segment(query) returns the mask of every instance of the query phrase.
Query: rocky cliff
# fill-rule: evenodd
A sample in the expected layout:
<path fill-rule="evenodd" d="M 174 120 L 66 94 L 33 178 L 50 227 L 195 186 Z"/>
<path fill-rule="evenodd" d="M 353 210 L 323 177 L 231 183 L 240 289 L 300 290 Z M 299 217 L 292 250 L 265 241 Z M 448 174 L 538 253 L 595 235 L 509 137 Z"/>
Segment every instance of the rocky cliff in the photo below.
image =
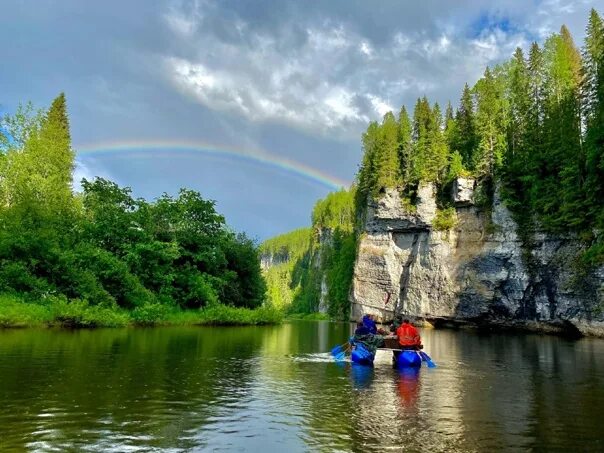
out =
<path fill-rule="evenodd" d="M 419 187 L 416 208 L 413 212 L 404 208 L 397 190 L 387 190 L 377 202 L 370 202 L 367 210 L 365 230 L 360 239 L 351 291 L 351 318 L 356 319 L 364 313 L 372 313 L 386 322 L 399 313 L 437 323 L 448 322 L 518 327 L 538 330 L 568 332 L 604 336 L 604 267 L 583 272 L 577 269 L 575 259 L 584 247 L 580 241 L 570 236 L 556 237 L 541 233 L 520 239 L 517 225 L 501 200 L 499 190 L 495 190 L 492 209 L 485 211 L 474 204 L 475 181 L 459 178 L 455 183 L 451 194 L 457 219 L 455 227 L 447 231 L 436 231 L 435 224 L 437 210 L 435 189 L 430 183 Z"/>

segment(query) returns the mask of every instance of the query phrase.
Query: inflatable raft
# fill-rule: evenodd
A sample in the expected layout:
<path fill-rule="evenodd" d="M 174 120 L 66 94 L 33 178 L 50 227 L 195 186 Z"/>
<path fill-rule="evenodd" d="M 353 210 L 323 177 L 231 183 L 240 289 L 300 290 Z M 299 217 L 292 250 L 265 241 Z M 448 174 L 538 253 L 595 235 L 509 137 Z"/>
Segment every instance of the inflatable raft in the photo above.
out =
<path fill-rule="evenodd" d="M 401 350 L 396 336 L 389 336 L 384 338 L 384 346 L 377 349 L 382 350 L 388 350 L 393 352 L 393 364 L 398 368 L 420 368 L 424 360 L 429 360 L 429 357 L 424 352 L 413 350 Z M 362 365 L 372 366 L 375 359 L 375 352 L 373 352 L 362 343 L 358 342 L 352 345 L 351 358 L 352 362 Z"/>

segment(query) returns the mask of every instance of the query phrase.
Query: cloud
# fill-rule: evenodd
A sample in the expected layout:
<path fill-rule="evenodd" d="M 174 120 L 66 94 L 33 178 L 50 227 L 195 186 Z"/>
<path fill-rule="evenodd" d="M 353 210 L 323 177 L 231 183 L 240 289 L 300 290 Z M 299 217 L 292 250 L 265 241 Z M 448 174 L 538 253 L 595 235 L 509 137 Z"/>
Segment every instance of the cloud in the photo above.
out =
<path fill-rule="evenodd" d="M 182 43 L 177 53 L 162 55 L 161 66 L 167 81 L 184 96 L 214 111 L 236 116 L 255 123 L 272 123 L 283 124 L 313 134 L 339 139 L 355 139 L 370 120 L 378 119 L 390 110 L 397 110 L 401 104 L 412 105 L 416 97 L 424 95 L 443 103 L 450 99 L 455 103 L 465 82 L 474 83 L 488 66 L 510 57 L 517 45 L 528 46 L 530 35 L 523 26 L 501 12 L 472 16 L 465 28 L 437 19 L 404 30 L 398 27 L 387 30 L 379 40 L 361 26 L 334 16 L 326 15 L 322 18 L 284 15 L 279 22 L 271 22 L 264 16 L 259 24 L 258 18 L 240 13 L 220 11 L 217 3 L 205 2 L 197 5 L 193 13 L 172 6 L 164 16 L 167 26 Z M 225 32 L 225 16 L 232 24 Z"/>
<path fill-rule="evenodd" d="M 81 192 L 83 191 L 81 183 L 83 178 L 90 181 L 98 177 L 113 181 L 117 181 L 117 179 L 113 176 L 97 162 L 93 159 L 83 159 L 78 156 L 75 161 L 75 166 L 72 175 L 73 180 L 72 184 L 74 192 Z"/>

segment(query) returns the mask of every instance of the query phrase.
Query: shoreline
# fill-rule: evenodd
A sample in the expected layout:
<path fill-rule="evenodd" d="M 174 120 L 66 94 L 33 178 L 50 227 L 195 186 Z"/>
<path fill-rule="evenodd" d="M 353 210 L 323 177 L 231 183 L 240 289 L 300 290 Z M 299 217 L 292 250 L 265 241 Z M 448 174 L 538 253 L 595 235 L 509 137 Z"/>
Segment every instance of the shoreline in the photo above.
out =
<path fill-rule="evenodd" d="M 282 312 L 271 307 L 248 308 L 217 305 L 197 310 L 191 310 L 157 304 L 141 306 L 131 310 L 115 307 L 106 307 L 90 305 L 83 301 L 70 301 L 54 299 L 50 301 L 26 302 L 16 297 L 4 297 L 0 302 L 0 329 L 53 328 L 61 329 L 139 327 L 184 326 L 243 326 L 280 324 L 284 317 Z"/>

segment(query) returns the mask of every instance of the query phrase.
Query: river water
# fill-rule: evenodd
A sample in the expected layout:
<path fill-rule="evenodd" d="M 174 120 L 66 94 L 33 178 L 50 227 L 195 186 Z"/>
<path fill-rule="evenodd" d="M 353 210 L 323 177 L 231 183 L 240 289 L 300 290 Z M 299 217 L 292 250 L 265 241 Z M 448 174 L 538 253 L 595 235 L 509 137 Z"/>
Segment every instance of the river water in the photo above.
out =
<path fill-rule="evenodd" d="M 87 330 L 0 330 L 0 450 L 54 451 L 288 451 L 448 451 L 537 450 L 604 451 L 604 340 L 588 339 L 572 341 L 550 336 L 497 334 L 447 330 L 422 330 L 425 349 L 439 366 L 432 369 L 424 367 L 417 373 L 402 373 L 393 369 L 386 351 L 378 356 L 374 369 L 333 362 L 327 351 L 348 338 L 351 327 L 348 323 L 298 322 L 268 327 L 215 328 L 211 327 Z"/>

